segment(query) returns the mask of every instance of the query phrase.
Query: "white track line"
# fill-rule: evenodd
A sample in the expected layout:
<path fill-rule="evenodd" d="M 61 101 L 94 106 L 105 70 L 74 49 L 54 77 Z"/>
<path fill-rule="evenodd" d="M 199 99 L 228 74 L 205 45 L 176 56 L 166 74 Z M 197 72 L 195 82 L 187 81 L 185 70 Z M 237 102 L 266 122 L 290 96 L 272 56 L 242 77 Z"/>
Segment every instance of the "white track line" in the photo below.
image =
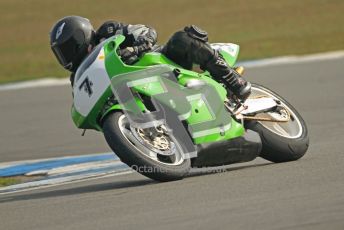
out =
<path fill-rule="evenodd" d="M 245 67 L 252 68 L 269 66 L 287 64 L 295 64 L 300 63 L 313 62 L 325 60 L 330 60 L 344 58 L 344 50 L 340 50 L 342 51 L 329 52 L 316 54 L 309 55 L 295 56 L 285 56 L 273 58 L 263 59 L 258 60 L 254 61 L 247 61 L 239 62 L 238 65 L 241 65 Z"/>
<path fill-rule="evenodd" d="M 54 187 L 63 185 L 67 185 L 69 184 L 82 182 L 111 177 L 119 176 L 133 173 L 135 171 L 131 170 L 130 171 L 116 172 L 104 173 L 100 174 L 75 176 L 56 179 L 46 180 L 42 180 L 35 182 L 30 182 L 19 184 L 9 186 L 1 188 L 0 189 L 0 195 L 6 195 L 15 193 L 24 192 L 41 189 L 46 188 Z"/>
<path fill-rule="evenodd" d="M 242 65 L 249 68 L 269 66 L 273 65 L 288 64 L 300 63 L 327 60 L 343 58 L 344 56 L 344 50 L 337 51 L 299 56 L 285 56 L 258 60 L 254 61 L 247 61 L 239 62 L 238 65 Z M 66 85 L 71 84 L 68 78 L 61 79 L 53 78 L 46 78 L 44 79 L 34 80 L 21 82 L 17 83 L 12 83 L 0 85 L 0 91 L 4 91 L 22 89 L 28 88 L 43 87 Z"/>
<path fill-rule="evenodd" d="M 46 79 L 33 80 L 16 83 L 11 83 L 0 85 L 0 91 L 4 91 L 22 89 L 31 88 L 42 87 L 57 86 L 62 85 L 66 85 L 70 84 L 70 80 L 67 78 L 60 79 L 54 78 L 44 78 Z"/>
<path fill-rule="evenodd" d="M 47 158 L 38 159 L 30 160 L 22 160 L 18 161 L 6 162 L 0 163 L 0 170 L 4 168 L 6 168 L 12 166 L 24 164 L 28 164 L 41 162 L 57 160 L 71 159 L 81 157 L 93 157 L 102 155 L 113 154 L 114 158 L 113 160 L 118 160 L 118 157 L 112 152 L 106 152 L 102 153 L 95 153 L 82 155 L 68 156 L 59 157 Z"/>

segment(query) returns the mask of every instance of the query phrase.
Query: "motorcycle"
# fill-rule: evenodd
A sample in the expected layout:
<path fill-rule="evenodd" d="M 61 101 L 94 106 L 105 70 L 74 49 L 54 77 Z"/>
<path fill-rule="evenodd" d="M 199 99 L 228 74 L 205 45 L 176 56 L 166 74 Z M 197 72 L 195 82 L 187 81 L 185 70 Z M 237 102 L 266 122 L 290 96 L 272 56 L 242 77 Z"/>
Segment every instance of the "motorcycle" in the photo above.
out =
<path fill-rule="evenodd" d="M 92 129 L 102 132 L 108 144 L 120 160 L 141 174 L 158 181 L 170 181 L 184 178 L 192 168 L 219 166 L 254 160 L 258 156 L 273 162 L 284 162 L 297 160 L 306 153 L 309 143 L 307 127 L 303 119 L 293 106 L 275 92 L 258 84 L 252 84 L 252 95 L 244 102 L 237 99 L 221 84 L 212 79 L 209 73 L 183 69 L 159 52 L 148 52 L 131 65 L 126 64 L 120 59 L 119 46 L 124 40 L 124 36 L 116 35 L 98 44 L 82 63 L 75 74 L 73 92 L 72 120 L 79 129 Z M 218 43 L 210 45 L 220 52 L 230 67 L 235 65 L 239 52 L 239 46 L 231 43 Z M 237 72 L 242 74 L 243 68 L 238 66 Z"/>

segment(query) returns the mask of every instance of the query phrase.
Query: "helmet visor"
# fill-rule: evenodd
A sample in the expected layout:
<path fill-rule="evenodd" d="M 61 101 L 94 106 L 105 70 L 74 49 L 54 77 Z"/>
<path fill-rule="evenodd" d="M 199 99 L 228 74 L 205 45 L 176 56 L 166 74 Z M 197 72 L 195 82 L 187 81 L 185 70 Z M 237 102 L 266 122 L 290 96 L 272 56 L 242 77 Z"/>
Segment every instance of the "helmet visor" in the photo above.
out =
<path fill-rule="evenodd" d="M 82 45 L 82 40 L 78 37 L 76 37 L 81 35 L 78 32 L 76 36 L 73 36 L 69 38 L 69 39 L 62 43 L 58 44 L 53 44 L 51 48 L 61 65 L 63 65 L 66 69 L 70 69 L 71 68 L 73 64 L 73 60 L 75 59 L 79 52 Z"/>

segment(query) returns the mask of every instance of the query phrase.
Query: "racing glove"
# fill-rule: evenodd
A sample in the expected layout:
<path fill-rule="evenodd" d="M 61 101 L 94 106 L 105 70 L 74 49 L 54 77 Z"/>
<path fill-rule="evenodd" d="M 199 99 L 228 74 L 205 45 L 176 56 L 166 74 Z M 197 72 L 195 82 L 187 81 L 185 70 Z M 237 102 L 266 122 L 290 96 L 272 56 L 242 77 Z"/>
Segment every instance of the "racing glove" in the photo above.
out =
<path fill-rule="evenodd" d="M 128 47 L 124 48 L 119 51 L 119 55 L 121 56 L 123 62 L 130 65 L 131 64 L 133 64 L 143 53 L 148 51 L 151 49 L 151 45 L 146 43 L 143 44 L 138 46 Z"/>

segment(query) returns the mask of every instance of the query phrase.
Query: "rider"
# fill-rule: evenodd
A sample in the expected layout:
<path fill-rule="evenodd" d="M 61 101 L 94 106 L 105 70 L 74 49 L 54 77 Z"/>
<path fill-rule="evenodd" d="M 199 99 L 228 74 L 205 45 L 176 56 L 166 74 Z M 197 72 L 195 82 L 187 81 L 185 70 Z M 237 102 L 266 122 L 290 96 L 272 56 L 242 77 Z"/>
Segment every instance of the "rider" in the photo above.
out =
<path fill-rule="evenodd" d="M 123 61 L 127 64 L 133 64 L 137 59 L 141 55 L 152 50 L 159 51 L 167 57 L 184 68 L 191 69 L 193 63 L 199 64 L 201 69 L 210 73 L 212 77 L 222 83 L 239 99 L 244 100 L 250 95 L 252 85 L 239 75 L 234 69 L 230 68 L 221 55 L 209 45 L 207 33 L 199 28 L 193 25 L 184 28 L 184 30 L 174 33 L 165 46 L 161 47 L 156 46 L 157 38 L 157 33 L 153 28 L 140 24 L 136 25 L 126 24 L 114 21 L 108 21 L 102 24 L 98 30 L 94 31 L 93 27 L 87 18 L 76 16 L 68 16 L 61 19 L 54 25 L 50 34 L 50 42 L 51 48 L 59 62 L 63 67 L 71 72 L 71 83 L 73 84 L 74 74 L 82 61 L 92 50 L 95 46 L 105 39 L 115 35 L 121 34 L 125 36 L 125 40 L 120 47 L 120 54 Z"/>

